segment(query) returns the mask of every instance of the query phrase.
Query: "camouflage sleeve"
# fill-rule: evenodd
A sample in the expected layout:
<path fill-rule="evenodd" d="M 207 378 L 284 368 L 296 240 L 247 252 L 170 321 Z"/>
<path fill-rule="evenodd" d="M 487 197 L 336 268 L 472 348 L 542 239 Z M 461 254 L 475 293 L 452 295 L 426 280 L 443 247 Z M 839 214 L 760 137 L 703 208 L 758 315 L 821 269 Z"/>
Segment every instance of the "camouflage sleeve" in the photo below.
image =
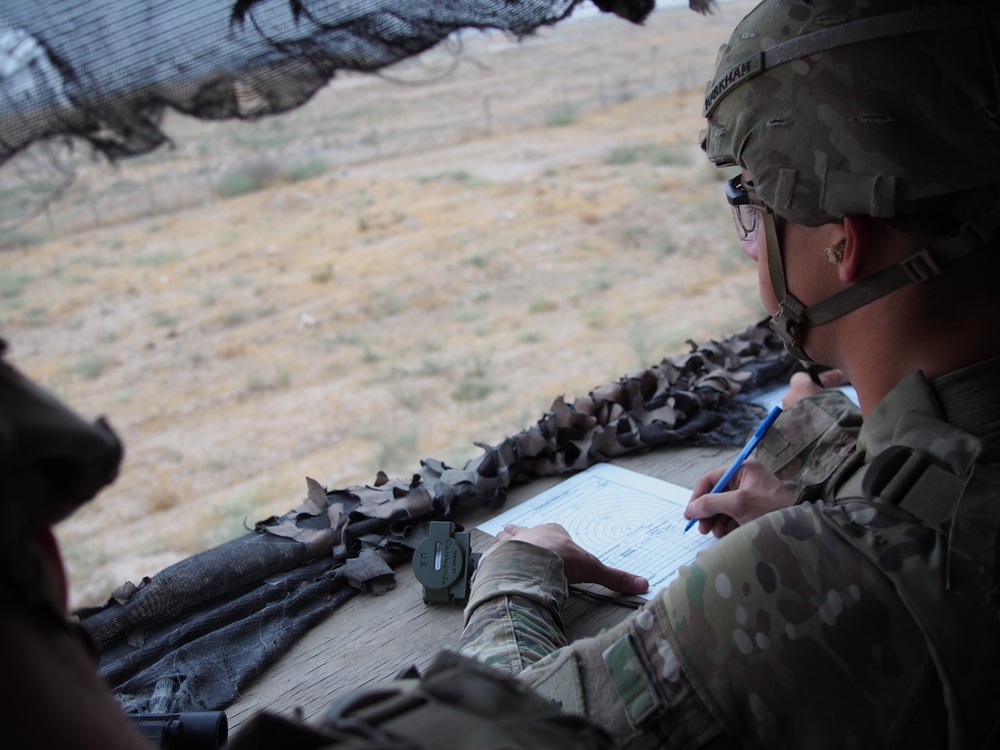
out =
<path fill-rule="evenodd" d="M 848 397 L 838 390 L 828 390 L 798 401 L 783 412 L 761 442 L 755 454 L 756 458 L 784 482 L 800 500 L 804 491 L 811 487 L 823 484 L 854 449 L 862 422 L 860 410 Z"/>
<path fill-rule="evenodd" d="M 561 559 L 547 550 L 517 541 L 498 544 L 482 559 L 466 612 L 466 627 L 456 651 L 513 674 L 518 674 L 526 684 L 570 713 L 585 715 L 629 748 L 699 747 L 711 744 L 720 750 L 732 746 L 686 676 L 663 633 L 652 603 L 635 616 L 594 638 L 581 640 L 568 647 L 559 613 L 567 592 Z"/>
<path fill-rule="evenodd" d="M 567 593 L 562 559 L 550 551 L 524 542 L 511 541 L 497 544 L 481 559 L 465 613 L 466 626 L 455 651 L 514 675 L 567 643 L 560 612 Z"/>
<path fill-rule="evenodd" d="M 825 520 L 832 510 L 821 503 L 805 503 L 767 515 L 734 531 L 681 570 L 681 576 L 637 613 L 604 632 L 559 648 L 526 667 L 518 676 L 527 685 L 568 712 L 585 715 L 629 750 L 669 747 L 773 747 L 867 746 L 866 737 L 886 739 L 902 731 L 911 736 L 911 722 L 940 713 L 943 696 L 922 633 L 884 573 L 847 543 Z M 507 622 L 489 634 L 498 639 L 518 639 L 516 623 Z M 487 637 L 481 639 L 480 648 L 509 653 Z M 469 623 L 472 628 L 483 609 L 480 604 Z M 539 607 L 538 602 L 525 598 L 525 606 Z"/>

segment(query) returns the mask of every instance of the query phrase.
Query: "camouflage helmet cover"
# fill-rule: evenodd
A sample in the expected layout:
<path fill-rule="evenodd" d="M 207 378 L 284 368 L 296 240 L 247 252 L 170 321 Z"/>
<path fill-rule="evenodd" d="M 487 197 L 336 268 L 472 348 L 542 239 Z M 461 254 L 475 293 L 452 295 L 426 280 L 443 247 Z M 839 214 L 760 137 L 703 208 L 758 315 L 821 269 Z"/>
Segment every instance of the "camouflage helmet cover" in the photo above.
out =
<path fill-rule="evenodd" d="M 809 226 L 838 221 L 850 213 L 887 218 L 907 212 L 907 204 L 1000 180 L 1000 121 L 998 117 L 998 49 L 993 49 L 997 28 L 998 10 L 980 2 L 893 0 L 765 0 L 746 16 L 720 51 L 714 79 L 707 88 L 704 113 L 709 121 L 701 144 L 716 166 L 740 165 L 751 173 L 757 194 L 771 210 L 788 220 Z"/>

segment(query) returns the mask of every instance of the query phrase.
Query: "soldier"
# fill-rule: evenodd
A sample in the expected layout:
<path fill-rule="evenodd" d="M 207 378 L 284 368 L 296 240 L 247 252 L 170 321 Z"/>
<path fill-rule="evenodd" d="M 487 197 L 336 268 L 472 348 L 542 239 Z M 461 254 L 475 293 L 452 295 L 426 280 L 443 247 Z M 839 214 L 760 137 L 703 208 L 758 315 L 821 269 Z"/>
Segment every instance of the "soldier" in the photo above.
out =
<path fill-rule="evenodd" d="M 1000 496 L 1000 294 L 1000 88 L 1000 14 L 994 3 L 897 0 L 765 0 L 741 22 L 722 51 L 705 102 L 704 150 L 714 164 L 741 170 L 725 185 L 744 253 L 758 263 L 760 295 L 788 349 L 799 358 L 839 368 L 858 391 L 860 415 L 830 392 L 805 397 L 782 414 L 755 461 L 748 461 L 723 493 L 707 495 L 723 468 L 698 482 L 685 515 L 723 538 L 637 614 L 603 635 L 567 645 L 559 615 L 568 582 L 594 581 L 631 594 L 646 589 L 645 579 L 606 567 L 575 545 L 559 526 L 508 527 L 479 565 L 458 650 L 514 674 L 570 711 L 585 713 L 628 747 L 993 747 L 1000 741 L 1000 618 L 995 597 Z"/>

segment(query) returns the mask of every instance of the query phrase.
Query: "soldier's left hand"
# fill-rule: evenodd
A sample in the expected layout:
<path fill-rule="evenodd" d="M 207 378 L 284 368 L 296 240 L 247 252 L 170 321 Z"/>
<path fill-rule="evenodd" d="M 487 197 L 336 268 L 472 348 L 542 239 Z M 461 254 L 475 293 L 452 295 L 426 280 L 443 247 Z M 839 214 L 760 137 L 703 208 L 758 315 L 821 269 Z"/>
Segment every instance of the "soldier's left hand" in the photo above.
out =
<path fill-rule="evenodd" d="M 568 583 L 596 583 L 619 593 L 630 594 L 644 593 L 648 588 L 648 581 L 644 578 L 623 570 L 609 567 L 576 543 L 560 524 L 548 523 L 533 527 L 521 527 L 510 523 L 497 536 L 498 541 L 519 540 L 547 549 L 558 555 L 564 561 L 564 570 Z"/>

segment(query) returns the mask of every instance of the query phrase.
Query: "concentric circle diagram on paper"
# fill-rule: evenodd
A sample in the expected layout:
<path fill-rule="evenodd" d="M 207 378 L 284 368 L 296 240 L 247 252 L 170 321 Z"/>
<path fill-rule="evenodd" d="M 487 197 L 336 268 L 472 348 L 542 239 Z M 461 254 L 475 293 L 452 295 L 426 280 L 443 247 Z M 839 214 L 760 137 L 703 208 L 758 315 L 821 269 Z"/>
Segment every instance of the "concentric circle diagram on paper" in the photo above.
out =
<path fill-rule="evenodd" d="M 677 569 L 691 561 L 700 550 L 710 546 L 714 540 L 695 533 L 684 534 L 683 511 L 691 490 L 608 464 L 601 464 L 577 475 L 479 526 L 485 532 L 495 535 L 509 522 L 526 527 L 548 522 L 560 523 L 577 543 L 600 558 L 605 564 L 642 575 L 650 581 L 649 597 L 676 577 Z"/>

